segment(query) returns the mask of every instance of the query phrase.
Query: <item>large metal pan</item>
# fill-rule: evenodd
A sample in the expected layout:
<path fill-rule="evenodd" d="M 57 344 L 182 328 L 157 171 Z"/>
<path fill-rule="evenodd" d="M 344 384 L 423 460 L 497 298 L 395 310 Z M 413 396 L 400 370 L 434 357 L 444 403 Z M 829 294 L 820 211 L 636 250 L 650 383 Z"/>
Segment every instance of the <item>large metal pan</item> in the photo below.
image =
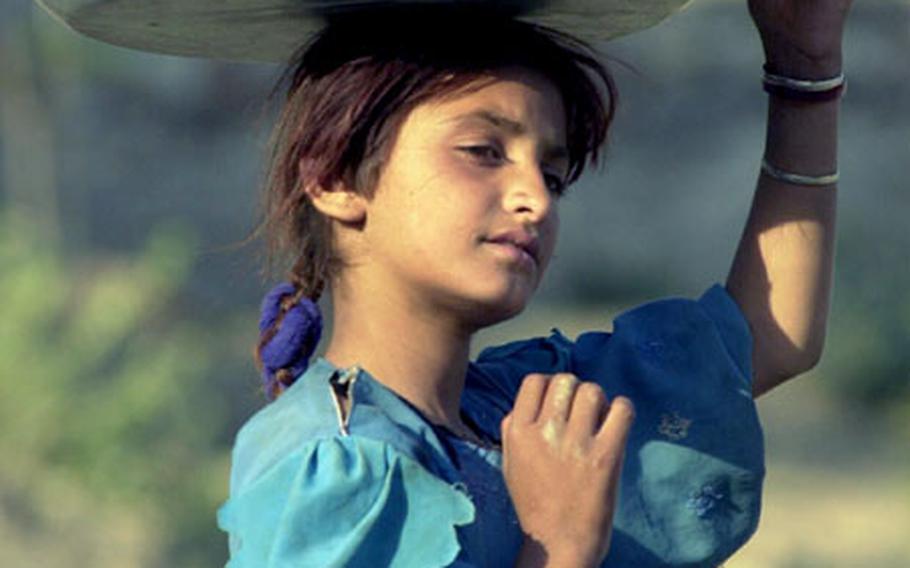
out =
<path fill-rule="evenodd" d="M 603 41 L 653 26 L 686 6 L 691 0 L 460 0 L 360 0 L 34 0 L 73 30 L 104 42 L 145 51 L 177 55 L 241 61 L 283 62 L 308 37 L 323 27 L 332 15 L 365 8 L 374 9 L 393 4 L 397 8 L 409 5 L 453 4 L 477 6 L 508 12 L 518 18 L 553 27 L 589 41 Z"/>

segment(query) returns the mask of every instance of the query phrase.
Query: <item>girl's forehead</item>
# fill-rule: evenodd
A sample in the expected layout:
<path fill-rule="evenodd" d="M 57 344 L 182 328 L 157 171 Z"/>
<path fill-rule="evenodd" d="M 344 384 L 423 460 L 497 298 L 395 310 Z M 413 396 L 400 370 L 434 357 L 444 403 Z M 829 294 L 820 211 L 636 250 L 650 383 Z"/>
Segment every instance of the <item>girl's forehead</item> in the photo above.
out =
<path fill-rule="evenodd" d="M 541 128 L 563 132 L 565 115 L 562 97 L 556 86 L 541 74 L 520 68 L 501 72 L 475 80 L 455 92 L 447 94 L 418 107 L 422 115 L 441 125 L 448 126 L 454 124 L 488 124 L 520 135 L 535 123 Z"/>

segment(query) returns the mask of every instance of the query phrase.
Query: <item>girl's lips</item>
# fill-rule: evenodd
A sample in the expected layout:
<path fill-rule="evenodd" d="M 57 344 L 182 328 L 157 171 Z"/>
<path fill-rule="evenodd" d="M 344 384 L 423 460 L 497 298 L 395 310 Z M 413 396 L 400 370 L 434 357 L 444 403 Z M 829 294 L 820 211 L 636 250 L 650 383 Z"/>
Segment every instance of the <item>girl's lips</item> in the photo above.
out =
<path fill-rule="evenodd" d="M 501 232 L 487 239 L 492 242 L 501 243 L 508 243 L 518 247 L 526 251 L 535 261 L 538 260 L 540 244 L 537 236 L 520 229 L 514 229 Z"/>
<path fill-rule="evenodd" d="M 512 261 L 528 267 L 536 267 L 536 260 L 526 251 L 520 247 L 508 242 L 500 242 L 486 241 L 486 244 L 491 245 L 498 253 Z"/>

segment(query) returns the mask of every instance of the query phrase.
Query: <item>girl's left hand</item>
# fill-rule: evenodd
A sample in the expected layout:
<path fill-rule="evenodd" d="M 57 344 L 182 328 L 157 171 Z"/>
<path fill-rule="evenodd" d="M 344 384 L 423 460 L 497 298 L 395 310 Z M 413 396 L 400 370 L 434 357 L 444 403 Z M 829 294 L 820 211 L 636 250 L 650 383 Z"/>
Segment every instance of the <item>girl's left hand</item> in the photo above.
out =
<path fill-rule="evenodd" d="M 842 59 L 841 47 L 844 25 L 853 0 L 748 0 L 749 11 L 761 37 L 767 62 L 774 72 L 796 78 L 815 79 L 832 77 L 841 71 Z"/>

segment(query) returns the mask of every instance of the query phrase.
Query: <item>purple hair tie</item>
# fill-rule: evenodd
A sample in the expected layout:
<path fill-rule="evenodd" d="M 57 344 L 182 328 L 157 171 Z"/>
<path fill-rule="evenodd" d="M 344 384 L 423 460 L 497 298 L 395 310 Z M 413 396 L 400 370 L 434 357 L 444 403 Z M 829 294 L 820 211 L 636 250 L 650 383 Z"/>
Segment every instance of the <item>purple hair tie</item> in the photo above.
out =
<path fill-rule="evenodd" d="M 287 369 L 296 379 L 307 367 L 311 356 L 320 340 L 322 329 L 322 317 L 318 305 L 309 298 L 304 297 L 286 312 L 277 333 L 260 349 L 260 357 L 263 365 L 262 378 L 268 395 L 272 391 L 271 386 L 275 384 L 277 370 Z M 284 282 L 274 287 L 263 299 L 259 324 L 260 337 L 272 328 L 281 311 L 281 301 L 285 296 L 294 295 L 298 291 L 292 283 Z"/>

